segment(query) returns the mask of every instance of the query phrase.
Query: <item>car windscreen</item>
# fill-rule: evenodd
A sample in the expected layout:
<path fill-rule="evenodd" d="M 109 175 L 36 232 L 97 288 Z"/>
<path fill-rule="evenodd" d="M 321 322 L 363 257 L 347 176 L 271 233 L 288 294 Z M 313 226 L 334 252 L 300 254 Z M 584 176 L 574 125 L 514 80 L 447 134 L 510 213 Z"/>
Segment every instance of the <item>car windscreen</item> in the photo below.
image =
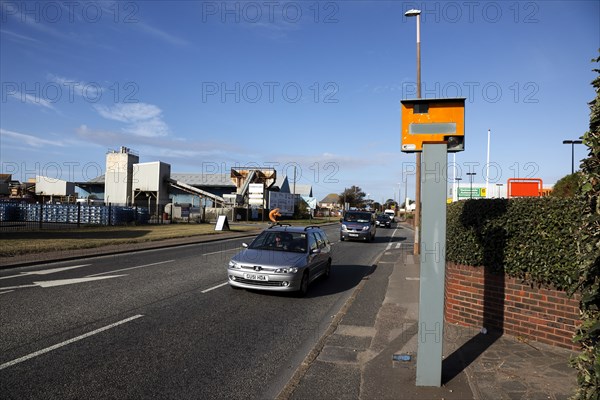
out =
<path fill-rule="evenodd" d="M 307 251 L 307 235 L 303 232 L 298 232 L 264 231 L 250 244 L 249 249 L 260 250 L 266 250 L 283 251 L 303 253 Z"/>
<path fill-rule="evenodd" d="M 371 214 L 369 213 L 347 213 L 344 218 L 345 223 L 346 222 L 352 222 L 367 223 L 371 221 Z"/>

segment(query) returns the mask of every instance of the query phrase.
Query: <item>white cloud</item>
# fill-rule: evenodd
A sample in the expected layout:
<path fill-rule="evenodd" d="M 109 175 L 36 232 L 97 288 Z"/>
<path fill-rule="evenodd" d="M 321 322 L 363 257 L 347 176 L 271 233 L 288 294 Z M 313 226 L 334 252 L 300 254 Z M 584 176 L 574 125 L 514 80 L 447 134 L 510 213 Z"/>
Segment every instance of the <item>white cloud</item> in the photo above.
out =
<path fill-rule="evenodd" d="M 149 137 L 161 137 L 170 135 L 170 130 L 168 126 L 162 119 L 162 110 L 155 105 L 143 103 L 128 103 L 124 104 L 118 104 L 112 107 L 100 105 L 95 106 L 96 111 L 104 118 L 129 124 L 122 131 L 136 136 Z"/>
<path fill-rule="evenodd" d="M 100 98 L 105 89 L 102 86 L 95 82 L 83 82 L 79 80 L 66 78 L 64 77 L 52 74 L 47 74 L 48 79 L 62 86 L 63 90 L 68 93 L 71 98 L 73 94 L 84 98 L 89 101 Z"/>
<path fill-rule="evenodd" d="M 145 32 L 170 44 L 178 46 L 184 46 L 190 43 L 184 39 L 178 37 L 157 28 L 140 21 L 135 24 L 135 27 L 140 29 Z"/>
<path fill-rule="evenodd" d="M 45 99 L 40 96 L 34 96 L 27 94 L 25 94 L 21 93 L 21 98 L 27 103 L 35 105 L 54 110 L 55 109 L 51 102 L 46 99 Z"/>
<path fill-rule="evenodd" d="M 163 136 L 169 136 L 170 131 L 166 123 L 160 118 L 150 118 L 150 119 L 137 122 L 128 127 L 123 129 L 125 133 L 126 132 L 138 136 L 152 137 Z"/>
<path fill-rule="evenodd" d="M 14 100 L 33 105 L 53 110 L 57 111 L 56 110 L 52 103 L 48 100 L 44 98 L 40 95 L 33 95 L 25 93 L 18 91 L 14 91 L 16 92 L 7 93 L 6 97 L 14 98 Z"/>
<path fill-rule="evenodd" d="M 24 35 L 16 33 L 11 31 L 0 29 L 0 34 L 8 35 L 13 39 L 15 39 L 21 41 L 30 42 L 41 43 L 40 41 L 36 39 L 29 36 Z"/>
<path fill-rule="evenodd" d="M 13 142 L 24 143 L 28 145 L 33 147 L 40 148 L 46 146 L 53 146 L 64 147 L 63 143 L 59 141 L 42 139 L 36 136 L 21 133 L 7 130 L 0 128 L 0 135 L 3 141 L 6 139 L 8 139 Z"/>
<path fill-rule="evenodd" d="M 122 122 L 131 123 L 156 118 L 160 118 L 162 113 L 161 109 L 154 105 L 143 103 L 127 103 L 123 104 L 118 104 L 112 107 L 109 107 L 101 105 L 95 106 L 96 110 L 105 118 Z"/>

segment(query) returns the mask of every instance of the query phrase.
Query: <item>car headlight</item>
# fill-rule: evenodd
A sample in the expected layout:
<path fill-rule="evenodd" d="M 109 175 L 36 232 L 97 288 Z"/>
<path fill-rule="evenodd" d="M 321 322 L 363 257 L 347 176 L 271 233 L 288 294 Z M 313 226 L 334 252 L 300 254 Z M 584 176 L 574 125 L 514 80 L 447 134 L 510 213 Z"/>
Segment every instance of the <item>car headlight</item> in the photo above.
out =
<path fill-rule="evenodd" d="M 236 262 L 232 260 L 228 262 L 230 263 L 228 264 L 229 268 L 238 269 L 240 268 L 239 264 Z"/>
<path fill-rule="evenodd" d="M 341 229 L 345 231 L 346 229 L 347 231 L 347 226 L 344 224 L 342 224 L 341 227 Z"/>
<path fill-rule="evenodd" d="M 362 230 L 365 231 L 369 230 L 369 226 L 363 226 Z"/>
<path fill-rule="evenodd" d="M 295 273 L 299 270 L 298 269 L 297 267 L 291 267 L 287 268 L 279 268 L 274 271 L 277 273 Z"/>

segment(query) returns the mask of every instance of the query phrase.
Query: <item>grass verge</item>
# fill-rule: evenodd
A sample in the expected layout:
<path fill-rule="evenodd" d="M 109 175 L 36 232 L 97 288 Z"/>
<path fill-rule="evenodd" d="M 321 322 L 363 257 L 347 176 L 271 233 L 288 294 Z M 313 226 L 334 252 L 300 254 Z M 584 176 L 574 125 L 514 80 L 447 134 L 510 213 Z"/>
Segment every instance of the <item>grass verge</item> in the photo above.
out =
<path fill-rule="evenodd" d="M 9 257 L 26 254 L 45 252 L 94 248 L 113 245 L 137 243 L 177 238 L 182 238 L 201 235 L 214 235 L 223 233 L 214 229 L 214 224 L 173 224 L 166 225 L 125 226 L 119 227 L 100 227 L 96 226 L 90 227 L 72 228 L 57 230 L 34 230 L 6 231 L 0 232 L 0 257 Z M 255 230 L 259 226 L 245 225 L 236 225 L 231 227 L 232 232 L 241 232 Z"/>

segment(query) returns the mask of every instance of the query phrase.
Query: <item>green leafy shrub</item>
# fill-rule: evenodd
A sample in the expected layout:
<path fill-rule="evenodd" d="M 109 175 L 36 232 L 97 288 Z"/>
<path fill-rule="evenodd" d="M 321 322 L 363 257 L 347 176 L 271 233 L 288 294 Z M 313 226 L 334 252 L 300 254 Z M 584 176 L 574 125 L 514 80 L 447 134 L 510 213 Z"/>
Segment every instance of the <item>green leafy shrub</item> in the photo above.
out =
<path fill-rule="evenodd" d="M 572 360 L 572 365 L 577 369 L 578 389 L 575 399 L 584 400 L 595 400 L 600 399 L 600 197 L 600 69 L 594 69 L 597 75 L 592 84 L 596 93 L 595 99 L 590 102 L 590 116 L 589 131 L 583 135 L 583 144 L 588 147 L 588 157 L 581 162 L 581 172 L 582 182 L 576 196 L 583 202 L 582 216 L 583 222 L 578 232 L 578 279 L 572 288 L 572 292 L 578 291 L 581 295 L 580 306 L 582 323 L 575 335 L 574 341 L 582 346 L 582 352 Z M 600 57 L 592 61 L 599 63 Z"/>
<path fill-rule="evenodd" d="M 569 199 L 543 197 L 535 198 L 467 200 L 450 204 L 447 211 L 447 260 L 465 265 L 484 266 L 495 271 L 503 271 L 509 276 L 523 280 L 532 285 L 540 285 L 566 290 L 576 279 L 577 274 L 576 251 L 576 233 L 581 224 L 582 203 Z"/>

